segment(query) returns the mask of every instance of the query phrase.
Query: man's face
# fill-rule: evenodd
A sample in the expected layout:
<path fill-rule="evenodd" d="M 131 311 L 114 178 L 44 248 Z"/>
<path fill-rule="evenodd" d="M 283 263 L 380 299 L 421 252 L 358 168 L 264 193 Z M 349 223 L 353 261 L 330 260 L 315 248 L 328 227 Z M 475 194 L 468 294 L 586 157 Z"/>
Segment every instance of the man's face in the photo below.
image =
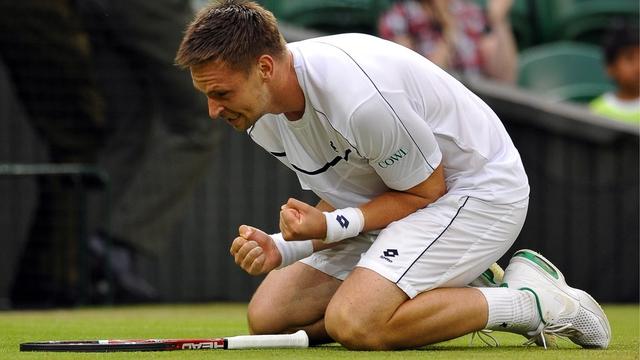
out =
<path fill-rule="evenodd" d="M 609 74 L 618 84 L 623 91 L 630 93 L 637 93 L 640 86 L 640 47 L 634 46 L 623 48 L 613 63 L 609 65 L 607 69 Z"/>
<path fill-rule="evenodd" d="M 191 67 L 191 73 L 194 86 L 208 97 L 209 116 L 213 119 L 223 119 L 236 130 L 240 132 L 246 131 L 250 127 L 266 112 L 269 101 L 269 94 L 264 77 L 263 77 L 257 65 L 247 73 L 232 69 L 219 61 L 212 61 Z"/>

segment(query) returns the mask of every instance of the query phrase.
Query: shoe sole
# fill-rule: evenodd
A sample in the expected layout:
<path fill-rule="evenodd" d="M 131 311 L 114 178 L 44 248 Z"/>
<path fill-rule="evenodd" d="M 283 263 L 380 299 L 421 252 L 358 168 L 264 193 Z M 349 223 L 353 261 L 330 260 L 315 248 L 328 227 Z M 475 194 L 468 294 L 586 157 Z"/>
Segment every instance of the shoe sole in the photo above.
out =
<path fill-rule="evenodd" d="M 504 275 L 504 270 L 497 263 L 493 263 L 483 274 L 487 279 L 488 281 L 497 286 L 498 286 L 502 283 Z"/>
<path fill-rule="evenodd" d="M 504 274 L 504 270 L 496 263 L 494 263 L 477 278 L 472 281 L 468 286 L 475 287 L 499 287 L 502 281 Z"/>
<path fill-rule="evenodd" d="M 606 328 L 607 332 L 608 342 L 604 347 L 596 346 L 583 346 L 586 348 L 606 348 L 610 342 L 611 338 L 611 328 L 607 317 L 602 308 L 594 298 L 586 292 L 580 289 L 570 287 L 566 282 L 564 276 L 556 266 L 542 255 L 534 251 L 527 249 L 516 251 L 511 260 L 511 261 L 524 263 L 529 265 L 533 269 L 544 276 L 552 282 L 560 284 L 567 287 L 572 293 L 567 294 L 579 301 L 581 307 L 590 312 L 597 318 L 603 328 Z M 560 288 L 561 291 L 566 292 L 564 289 Z M 534 256 L 528 256 L 529 253 Z"/>

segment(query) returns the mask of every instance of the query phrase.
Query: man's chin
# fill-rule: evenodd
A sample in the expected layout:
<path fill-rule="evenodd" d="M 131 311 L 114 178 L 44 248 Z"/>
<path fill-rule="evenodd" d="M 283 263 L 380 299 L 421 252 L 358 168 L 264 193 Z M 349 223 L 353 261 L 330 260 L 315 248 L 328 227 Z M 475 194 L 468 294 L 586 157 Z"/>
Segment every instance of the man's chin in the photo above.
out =
<path fill-rule="evenodd" d="M 233 123 L 228 121 L 227 122 L 232 128 L 238 132 L 243 132 L 247 131 L 250 127 L 254 125 L 257 120 L 256 121 L 252 121 L 248 119 L 245 118 L 244 121 L 238 121 L 237 123 Z"/>
<path fill-rule="evenodd" d="M 240 133 L 247 132 L 245 131 L 249 128 L 247 128 L 243 126 L 241 127 L 237 127 L 233 126 L 233 128 L 236 132 Z"/>
<path fill-rule="evenodd" d="M 225 122 L 235 130 L 239 132 L 240 132 L 244 131 L 246 127 L 244 121 L 238 117 L 238 118 L 230 120 L 229 119 L 225 119 Z"/>

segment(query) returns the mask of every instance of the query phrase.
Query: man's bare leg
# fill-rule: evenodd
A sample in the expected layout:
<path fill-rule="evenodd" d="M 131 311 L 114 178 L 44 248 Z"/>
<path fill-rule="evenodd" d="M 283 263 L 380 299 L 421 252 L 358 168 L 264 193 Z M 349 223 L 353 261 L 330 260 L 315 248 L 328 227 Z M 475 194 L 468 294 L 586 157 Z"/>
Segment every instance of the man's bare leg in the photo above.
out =
<path fill-rule="evenodd" d="M 252 297 L 248 310 L 248 320 L 250 332 L 254 334 L 266 334 L 289 333 L 302 329 L 306 331 L 312 344 L 326 343 L 334 341 L 327 335 L 324 324 L 324 314 L 329 302 L 342 282 L 305 264 L 298 262 L 282 269 L 270 272 Z"/>
<path fill-rule="evenodd" d="M 487 301 L 479 290 L 472 288 L 440 288 L 422 293 L 410 300 L 405 293 L 393 283 L 371 270 L 357 267 L 342 284 L 330 302 L 325 315 L 325 325 L 329 335 L 347 348 L 366 350 L 381 350 L 413 348 L 458 337 L 471 332 L 483 329 L 487 323 L 488 313 Z"/>

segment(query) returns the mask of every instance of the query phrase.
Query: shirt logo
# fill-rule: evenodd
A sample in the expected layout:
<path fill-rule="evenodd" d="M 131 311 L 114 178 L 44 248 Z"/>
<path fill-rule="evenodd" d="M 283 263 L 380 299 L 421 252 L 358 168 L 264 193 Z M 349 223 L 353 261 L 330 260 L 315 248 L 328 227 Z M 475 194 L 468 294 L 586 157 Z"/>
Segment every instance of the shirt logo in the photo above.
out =
<path fill-rule="evenodd" d="M 399 150 L 388 158 L 383 161 L 379 162 L 378 165 L 381 168 L 387 168 L 394 165 L 395 164 L 402 160 L 408 153 L 407 151 L 401 148 Z"/>

